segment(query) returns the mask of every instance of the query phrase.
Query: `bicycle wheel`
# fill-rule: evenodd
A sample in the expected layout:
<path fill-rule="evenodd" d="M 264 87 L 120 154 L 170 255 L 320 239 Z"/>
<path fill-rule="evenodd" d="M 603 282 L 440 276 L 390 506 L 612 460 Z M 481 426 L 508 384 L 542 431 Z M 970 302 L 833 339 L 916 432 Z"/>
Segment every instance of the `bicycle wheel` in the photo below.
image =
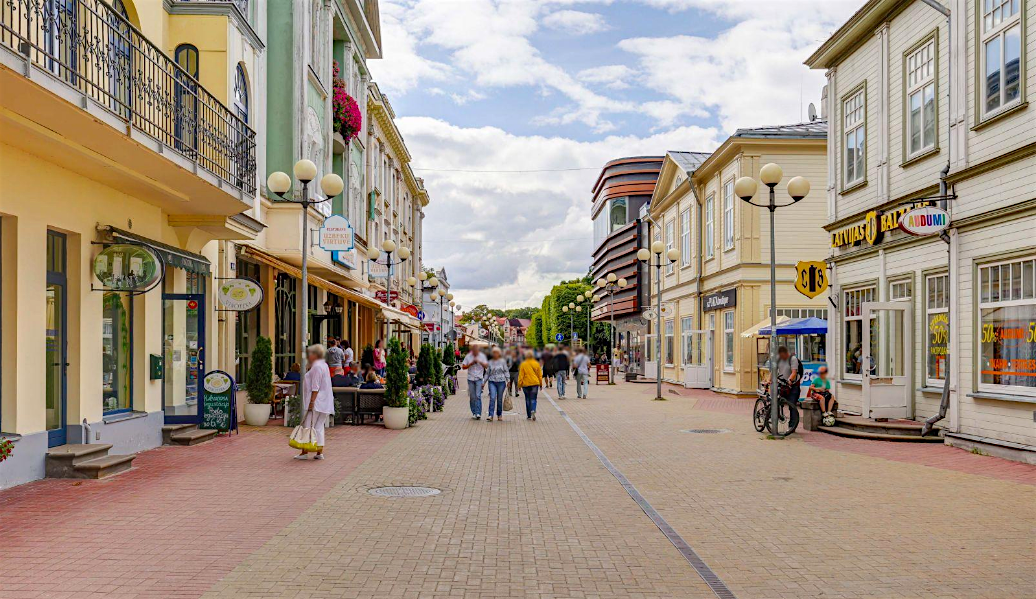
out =
<path fill-rule="evenodd" d="M 753 424 L 756 431 L 761 433 L 767 426 L 769 416 L 768 401 L 760 396 L 755 403 L 753 414 Z"/>
<path fill-rule="evenodd" d="M 781 437 L 785 437 L 794 432 L 794 425 L 798 424 L 793 419 L 792 412 L 794 409 L 790 403 L 785 400 L 781 399 L 778 402 L 779 408 L 777 426 L 777 431 L 772 431 L 772 416 L 768 415 L 766 422 L 766 427 L 774 436 Z"/>

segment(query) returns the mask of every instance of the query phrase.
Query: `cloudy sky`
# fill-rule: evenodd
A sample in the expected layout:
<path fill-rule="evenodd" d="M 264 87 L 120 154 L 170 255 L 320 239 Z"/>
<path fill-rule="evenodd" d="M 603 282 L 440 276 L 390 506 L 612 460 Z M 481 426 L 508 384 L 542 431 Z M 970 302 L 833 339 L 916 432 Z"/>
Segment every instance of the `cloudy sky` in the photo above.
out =
<path fill-rule="evenodd" d="M 444 268 L 462 307 L 483 303 L 502 308 L 537 304 L 556 281 L 585 275 L 592 255 L 591 188 L 604 162 L 632 155 L 663 155 L 667 150 L 711 151 L 736 128 L 801 122 L 809 102 L 818 103 L 824 76 L 801 65 L 807 56 L 860 6 L 864 0 L 380 0 L 385 59 L 369 62 L 375 79 L 393 104 L 418 176 L 423 177 L 432 199 L 424 222 L 425 265 Z"/>

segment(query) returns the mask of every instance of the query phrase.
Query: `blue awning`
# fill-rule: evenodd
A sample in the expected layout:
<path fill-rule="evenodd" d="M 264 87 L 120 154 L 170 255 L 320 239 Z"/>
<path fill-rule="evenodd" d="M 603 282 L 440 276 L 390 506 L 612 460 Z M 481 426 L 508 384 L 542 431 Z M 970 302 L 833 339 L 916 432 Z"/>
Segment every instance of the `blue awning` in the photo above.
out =
<path fill-rule="evenodd" d="M 814 317 L 795 319 L 786 321 L 778 324 L 777 329 L 777 335 L 819 335 L 826 334 L 828 329 L 828 324 L 826 320 L 821 319 Z M 759 330 L 758 334 L 762 336 L 770 336 L 770 328 L 766 327 Z"/>

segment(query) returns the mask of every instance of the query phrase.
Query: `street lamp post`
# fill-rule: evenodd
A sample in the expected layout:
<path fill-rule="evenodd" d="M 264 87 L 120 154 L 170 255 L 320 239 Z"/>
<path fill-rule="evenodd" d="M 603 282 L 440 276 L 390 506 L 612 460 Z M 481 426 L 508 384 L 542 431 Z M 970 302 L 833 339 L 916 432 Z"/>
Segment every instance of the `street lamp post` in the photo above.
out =
<path fill-rule="evenodd" d="M 381 252 L 375 247 L 368 248 L 368 261 L 373 265 L 378 264 L 382 264 L 386 266 L 386 283 L 385 281 L 386 295 L 385 299 L 387 305 L 392 306 L 392 300 L 391 294 L 392 290 L 392 272 L 393 266 L 402 264 L 411 257 L 411 249 L 404 247 L 399 247 L 397 252 L 397 245 L 394 241 L 385 239 L 381 245 L 381 250 L 385 251 L 386 257 L 384 262 L 378 262 Z M 386 345 L 389 331 L 388 321 L 386 318 L 386 333 L 384 336 L 386 339 Z M 398 254 L 399 260 L 393 262 L 392 255 L 394 252 Z"/>
<path fill-rule="evenodd" d="M 303 376 L 307 370 L 305 355 L 308 338 L 308 268 L 309 240 L 308 211 L 310 206 L 331 200 L 343 191 L 344 183 L 339 175 L 332 173 L 324 176 L 320 182 L 321 190 L 326 197 L 322 199 L 311 199 L 309 193 L 309 184 L 316 178 L 317 168 L 314 162 L 304 159 L 295 163 L 293 173 L 302 185 L 301 200 L 284 198 L 292 186 L 291 176 L 279 171 L 270 174 L 267 181 L 267 188 L 285 202 L 296 203 L 302 205 L 301 274 L 301 306 L 297 315 L 298 325 L 297 340 L 298 346 L 297 356 Z"/>
<path fill-rule="evenodd" d="M 662 241 L 653 241 L 650 250 L 643 248 L 638 251 L 637 257 L 641 261 L 656 268 L 656 292 L 658 296 L 656 308 L 656 360 L 657 364 L 656 371 L 656 400 L 664 400 L 661 387 L 662 379 L 662 340 L 661 297 L 661 268 L 675 263 L 679 260 L 679 251 L 674 248 L 666 252 Z M 652 265 L 651 254 L 656 256 Z"/>
<path fill-rule="evenodd" d="M 770 318 L 770 339 L 769 358 L 771 414 L 771 432 L 774 438 L 782 438 L 778 433 L 778 427 L 780 407 L 778 403 L 776 378 L 777 356 L 776 262 L 775 239 L 775 209 L 792 205 L 803 199 L 810 191 L 810 182 L 802 176 L 791 178 L 786 189 L 793 202 L 777 205 L 776 200 L 775 188 L 783 178 L 783 171 L 779 165 L 769 162 L 760 169 L 760 181 L 769 188 L 769 204 L 757 204 L 752 201 L 756 194 L 758 186 L 754 178 L 748 177 L 739 178 L 735 184 L 734 193 L 744 201 L 754 206 L 764 207 L 769 210 L 770 224 L 770 297 L 771 301 Z"/>
<path fill-rule="evenodd" d="M 598 279 L 596 283 L 601 292 L 607 294 L 609 298 L 610 328 L 609 357 L 609 384 L 614 384 L 612 369 L 612 359 L 617 343 L 617 338 L 614 320 L 614 294 L 625 288 L 629 284 L 625 278 L 619 278 L 613 273 L 609 273 L 606 277 Z M 599 299 L 601 295 L 594 296 Z"/>

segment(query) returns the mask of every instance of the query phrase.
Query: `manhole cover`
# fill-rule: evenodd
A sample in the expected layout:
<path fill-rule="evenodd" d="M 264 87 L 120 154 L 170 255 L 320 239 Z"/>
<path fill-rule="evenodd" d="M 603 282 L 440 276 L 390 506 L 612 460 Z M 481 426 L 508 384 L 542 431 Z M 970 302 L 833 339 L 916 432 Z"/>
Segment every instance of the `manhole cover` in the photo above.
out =
<path fill-rule="evenodd" d="M 685 429 L 680 432 L 696 434 L 715 434 L 728 433 L 732 431 L 726 429 Z"/>
<path fill-rule="evenodd" d="M 373 496 L 388 497 L 427 497 L 437 495 L 441 493 L 440 489 L 426 487 L 406 486 L 390 486 L 371 489 L 367 492 Z"/>

